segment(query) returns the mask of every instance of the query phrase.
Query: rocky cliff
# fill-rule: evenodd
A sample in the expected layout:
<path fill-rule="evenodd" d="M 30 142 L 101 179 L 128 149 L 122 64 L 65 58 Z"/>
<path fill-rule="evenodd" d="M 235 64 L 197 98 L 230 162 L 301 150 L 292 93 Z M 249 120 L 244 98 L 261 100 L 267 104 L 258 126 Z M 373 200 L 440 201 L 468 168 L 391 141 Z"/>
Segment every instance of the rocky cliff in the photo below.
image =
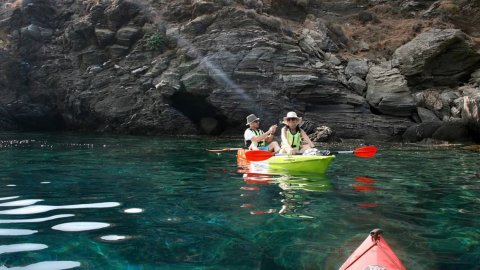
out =
<path fill-rule="evenodd" d="M 452 141 L 478 139 L 478 112 L 470 112 L 478 110 L 480 74 L 479 27 L 480 1 L 371 1 L 269 0 L 69 0 L 61 1 L 47 0 L 1 1 L 0 20 L 0 130 L 84 130 L 106 132 L 145 134 L 202 134 L 221 135 L 238 134 L 244 127 L 246 114 L 254 113 L 261 117 L 264 125 L 276 123 L 289 111 L 294 110 L 315 126 L 329 126 L 341 138 L 403 139 L 409 141 L 418 141 L 427 138 Z M 464 106 L 471 108 L 466 115 Z M 422 133 L 427 125 L 429 133 Z M 452 135 L 452 124 L 457 132 Z"/>

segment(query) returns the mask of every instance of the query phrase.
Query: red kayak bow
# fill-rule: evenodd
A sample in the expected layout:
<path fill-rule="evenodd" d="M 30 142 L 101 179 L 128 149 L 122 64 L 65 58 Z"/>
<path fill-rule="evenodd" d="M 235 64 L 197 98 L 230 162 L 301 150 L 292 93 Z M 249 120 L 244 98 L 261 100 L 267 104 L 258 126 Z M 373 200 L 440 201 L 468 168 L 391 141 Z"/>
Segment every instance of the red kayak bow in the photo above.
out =
<path fill-rule="evenodd" d="M 370 232 L 370 234 L 364 241 L 350 256 L 338 270 L 368 270 L 372 269 L 379 270 L 406 270 L 405 266 L 401 262 L 394 252 L 383 237 L 381 229 L 375 229 Z"/>

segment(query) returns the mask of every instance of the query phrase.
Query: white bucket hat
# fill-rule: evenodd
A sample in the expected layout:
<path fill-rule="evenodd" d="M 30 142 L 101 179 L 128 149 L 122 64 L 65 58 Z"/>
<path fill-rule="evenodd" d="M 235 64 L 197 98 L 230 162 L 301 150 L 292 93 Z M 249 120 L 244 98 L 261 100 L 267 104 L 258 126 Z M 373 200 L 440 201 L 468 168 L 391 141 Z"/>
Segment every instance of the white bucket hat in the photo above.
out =
<path fill-rule="evenodd" d="M 251 114 L 246 117 L 247 121 L 246 125 L 249 125 L 253 122 L 257 120 L 259 120 L 261 119 L 257 117 L 253 114 Z"/>
<path fill-rule="evenodd" d="M 297 119 L 299 124 L 302 122 L 302 117 L 298 117 L 296 113 L 292 111 L 290 112 L 288 112 L 286 117 L 283 118 L 283 123 L 287 124 L 287 119 L 291 118 L 295 118 Z"/>

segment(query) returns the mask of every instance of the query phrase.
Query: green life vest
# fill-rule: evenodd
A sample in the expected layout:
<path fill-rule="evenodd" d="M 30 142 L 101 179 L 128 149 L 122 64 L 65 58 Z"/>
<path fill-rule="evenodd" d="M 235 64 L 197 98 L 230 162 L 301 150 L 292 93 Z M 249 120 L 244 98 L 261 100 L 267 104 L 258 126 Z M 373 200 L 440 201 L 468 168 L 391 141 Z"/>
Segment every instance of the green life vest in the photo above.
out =
<path fill-rule="evenodd" d="M 290 129 L 287 128 L 286 132 L 288 143 L 290 144 L 291 148 L 295 150 L 299 150 L 301 145 L 301 132 L 300 128 L 297 127 L 296 133 L 294 134 L 291 133 Z"/>
<path fill-rule="evenodd" d="M 263 131 L 258 129 L 256 130 L 250 129 L 255 135 L 255 137 L 263 135 L 264 133 Z M 257 147 L 262 147 L 266 145 L 266 143 L 265 141 L 261 141 L 257 143 Z M 252 141 L 250 140 L 246 140 L 245 143 L 245 145 L 248 149 L 252 143 Z"/>

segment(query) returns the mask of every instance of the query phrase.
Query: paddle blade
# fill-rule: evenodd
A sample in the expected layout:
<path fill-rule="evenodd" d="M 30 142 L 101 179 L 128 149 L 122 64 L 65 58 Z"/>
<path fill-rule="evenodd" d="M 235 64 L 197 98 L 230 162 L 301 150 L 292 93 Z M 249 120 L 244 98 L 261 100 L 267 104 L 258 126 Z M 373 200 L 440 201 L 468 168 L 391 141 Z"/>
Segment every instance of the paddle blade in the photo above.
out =
<path fill-rule="evenodd" d="M 273 156 L 274 154 L 273 152 L 260 150 L 250 150 L 252 151 L 247 151 L 245 152 L 245 156 L 248 161 L 261 161 L 266 160 Z"/>
<path fill-rule="evenodd" d="M 355 156 L 365 158 L 369 158 L 374 157 L 378 149 L 376 146 L 364 146 L 366 147 L 361 147 L 354 150 L 353 152 Z"/>

